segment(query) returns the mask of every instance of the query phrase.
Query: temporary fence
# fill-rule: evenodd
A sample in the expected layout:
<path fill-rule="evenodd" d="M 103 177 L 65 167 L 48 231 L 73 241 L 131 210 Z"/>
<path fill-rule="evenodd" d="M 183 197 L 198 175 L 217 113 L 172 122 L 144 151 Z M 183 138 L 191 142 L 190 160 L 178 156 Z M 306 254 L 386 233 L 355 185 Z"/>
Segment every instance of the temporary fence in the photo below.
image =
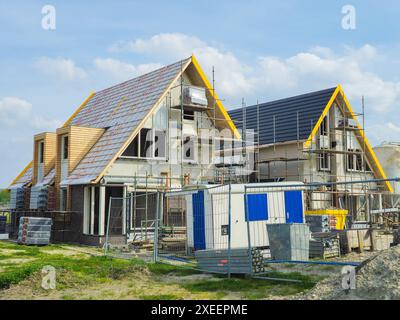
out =
<path fill-rule="evenodd" d="M 157 262 L 169 263 L 201 270 L 205 272 L 224 274 L 229 277 L 233 274 L 247 274 L 258 278 L 287 280 L 287 277 L 277 278 L 275 273 L 307 272 L 311 267 L 320 265 L 323 270 L 346 265 L 357 265 L 357 262 L 347 262 L 341 249 L 341 236 L 345 227 L 361 228 L 365 222 L 369 229 L 374 220 L 373 216 L 377 209 L 388 210 L 388 203 L 376 202 L 376 195 L 380 194 L 383 198 L 390 195 L 377 192 L 377 185 L 384 180 L 370 180 L 341 183 L 322 183 L 306 184 L 299 182 L 282 182 L 239 185 L 234 184 L 199 186 L 183 190 L 140 193 L 130 193 L 126 198 L 110 198 L 106 232 L 106 250 L 111 236 L 122 234 L 132 250 Z M 359 222 L 360 211 L 366 219 Z"/>

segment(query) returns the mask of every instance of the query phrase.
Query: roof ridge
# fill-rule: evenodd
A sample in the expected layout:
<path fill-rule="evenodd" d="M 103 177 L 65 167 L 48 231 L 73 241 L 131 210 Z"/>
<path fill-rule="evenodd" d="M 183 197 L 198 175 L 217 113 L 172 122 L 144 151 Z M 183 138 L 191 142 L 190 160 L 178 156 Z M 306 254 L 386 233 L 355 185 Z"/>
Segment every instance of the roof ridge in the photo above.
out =
<path fill-rule="evenodd" d="M 129 82 L 143 78 L 153 73 L 159 72 L 160 70 L 169 68 L 177 64 L 181 63 L 183 64 L 187 62 L 192 57 L 187 57 L 189 58 L 182 59 L 173 63 L 166 65 L 146 73 L 130 79 L 124 81 L 107 87 L 105 88 L 95 92 L 95 95 L 99 93 L 102 93 L 115 87 L 120 86 Z"/>
<path fill-rule="evenodd" d="M 263 106 L 271 104 L 275 104 L 281 102 L 285 102 L 289 100 L 296 99 L 304 98 L 308 96 L 325 93 L 332 90 L 332 94 L 337 87 L 338 86 L 310 92 L 297 95 L 284 98 L 282 98 L 261 103 L 258 103 L 258 106 Z M 229 112 L 233 112 L 255 107 L 257 104 L 253 104 L 245 107 L 240 107 L 233 109 L 229 110 Z"/>

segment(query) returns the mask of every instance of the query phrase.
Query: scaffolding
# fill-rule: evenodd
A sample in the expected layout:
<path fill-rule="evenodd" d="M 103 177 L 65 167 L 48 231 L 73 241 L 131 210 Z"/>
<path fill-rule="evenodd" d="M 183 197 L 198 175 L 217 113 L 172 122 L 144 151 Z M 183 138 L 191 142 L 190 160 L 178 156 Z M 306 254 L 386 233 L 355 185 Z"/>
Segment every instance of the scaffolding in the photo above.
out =
<path fill-rule="evenodd" d="M 304 140 L 300 139 L 300 130 L 299 119 L 301 114 L 297 111 L 296 118 L 296 127 L 297 139 L 293 141 L 277 142 L 276 132 L 277 122 L 274 114 L 272 122 L 273 143 L 268 145 L 260 145 L 259 132 L 260 121 L 258 101 L 256 107 L 256 126 L 258 135 L 255 168 L 257 179 L 252 179 L 252 182 L 295 181 L 302 181 L 308 184 L 322 182 L 327 183 L 323 190 L 313 190 L 306 194 L 306 204 L 309 209 L 329 208 L 349 208 L 353 220 L 361 223 L 366 221 L 383 224 L 390 220 L 392 224 L 398 224 L 400 220 L 400 196 L 386 192 L 384 184 L 388 182 L 374 179 L 366 151 L 365 134 L 365 105 L 364 96 L 362 100 L 362 111 L 358 113 L 351 113 L 345 106 L 344 98 L 339 95 L 336 99 L 335 104 L 338 108 L 338 112 L 332 107 L 326 117 L 332 120 L 327 120 L 326 128 L 320 128 L 315 138 L 307 148 Z M 247 122 L 246 107 L 242 105 L 242 127 L 247 130 Z M 312 133 L 318 119 L 310 120 L 310 128 Z M 354 117 L 362 117 L 362 126 L 358 124 Z M 353 183 L 358 180 L 366 180 L 371 182 Z M 259 155 L 263 149 L 270 153 Z M 343 173 L 339 172 L 338 165 L 340 165 Z"/>

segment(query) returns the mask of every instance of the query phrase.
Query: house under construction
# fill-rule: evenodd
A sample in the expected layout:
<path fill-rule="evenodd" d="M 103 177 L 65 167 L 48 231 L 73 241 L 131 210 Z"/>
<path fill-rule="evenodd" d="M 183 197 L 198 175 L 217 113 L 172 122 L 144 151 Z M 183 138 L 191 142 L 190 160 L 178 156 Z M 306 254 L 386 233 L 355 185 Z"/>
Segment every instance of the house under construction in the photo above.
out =
<path fill-rule="evenodd" d="M 257 134 L 257 145 L 255 155 L 255 172 L 252 181 L 266 182 L 277 181 L 301 181 L 307 184 L 315 185 L 322 184 L 307 194 L 307 211 L 325 213 L 329 210 L 348 210 L 353 222 L 365 223 L 382 221 L 382 214 L 390 212 L 397 214 L 394 221 L 398 221 L 398 196 L 393 193 L 393 189 L 366 137 L 364 126 L 359 123 L 358 116 L 364 121 L 364 105 L 362 112 L 358 114 L 353 111 L 341 86 L 329 89 L 233 110 L 228 112 L 238 128 L 253 129 Z"/>
<path fill-rule="evenodd" d="M 49 212 L 70 213 L 75 217 L 71 238 L 63 240 L 96 245 L 104 243 L 108 221 L 107 213 L 111 207 L 110 198 L 135 198 L 128 209 L 123 202 L 121 213 L 114 219 L 110 234 L 125 241 L 127 230 L 140 230 L 142 221 L 151 221 L 155 214 L 155 201 L 149 198 L 152 191 L 178 189 L 190 184 L 215 183 L 223 181 L 226 174 L 224 166 L 218 166 L 214 161 L 214 149 L 226 140 L 231 142 L 241 136 L 215 93 L 214 86 L 207 80 L 196 59 L 192 57 L 90 95 L 61 128 L 54 132 L 41 133 L 34 137 L 33 160 L 11 184 L 11 207 L 15 213 Z M 184 204 L 177 201 L 166 204 L 165 220 L 175 216 L 175 225 L 185 225 Z M 222 138 L 219 132 L 225 132 Z"/>

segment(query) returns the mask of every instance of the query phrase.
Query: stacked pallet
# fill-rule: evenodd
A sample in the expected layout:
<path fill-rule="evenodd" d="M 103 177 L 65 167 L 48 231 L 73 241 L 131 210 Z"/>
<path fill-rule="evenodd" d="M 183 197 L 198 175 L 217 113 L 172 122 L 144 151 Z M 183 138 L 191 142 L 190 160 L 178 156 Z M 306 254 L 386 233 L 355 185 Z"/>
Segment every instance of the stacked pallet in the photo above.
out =
<path fill-rule="evenodd" d="M 222 250 L 203 250 L 195 251 L 195 257 L 201 270 L 209 272 L 225 273 L 240 274 L 261 273 L 265 271 L 264 266 L 264 259 L 261 250 L 254 248 L 250 250 L 246 248 L 241 248 L 237 249 L 231 249 L 230 252 L 226 249 Z"/>
<path fill-rule="evenodd" d="M 30 208 L 33 209 L 42 210 L 46 210 L 48 205 L 48 191 L 46 186 L 38 185 L 40 186 L 35 186 L 31 188 L 30 204 Z"/>
<path fill-rule="evenodd" d="M 312 233 L 326 233 L 331 231 L 331 230 L 336 228 L 336 220 L 335 216 L 323 215 L 306 215 L 305 220 L 306 218 L 306 222 L 309 226 Z"/>
<path fill-rule="evenodd" d="M 23 209 L 25 206 L 25 189 L 21 187 L 22 188 L 15 188 L 11 190 L 10 195 L 10 203 L 11 209 Z"/>
<path fill-rule="evenodd" d="M 340 248 L 339 235 L 330 233 L 314 233 L 310 242 L 309 250 L 310 258 L 323 258 L 323 259 L 336 257 L 340 256 Z"/>
<path fill-rule="evenodd" d="M 48 245 L 50 242 L 52 222 L 52 219 L 48 218 L 20 217 L 19 229 L 18 238 L 18 243 L 22 244 L 33 245 Z"/>

